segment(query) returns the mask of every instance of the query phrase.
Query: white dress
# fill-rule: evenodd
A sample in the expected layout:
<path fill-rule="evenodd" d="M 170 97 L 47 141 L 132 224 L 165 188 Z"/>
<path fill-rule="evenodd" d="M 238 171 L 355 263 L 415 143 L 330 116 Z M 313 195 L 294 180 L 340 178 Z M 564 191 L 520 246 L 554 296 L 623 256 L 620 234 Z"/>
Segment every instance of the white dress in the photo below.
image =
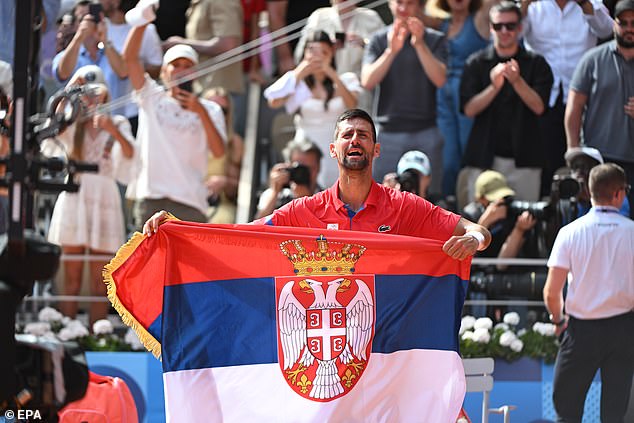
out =
<path fill-rule="evenodd" d="M 54 208 L 47 239 L 53 243 L 65 246 L 85 246 L 95 250 L 113 253 L 124 243 L 125 235 L 124 219 L 119 192 L 114 176 L 114 164 L 120 160 L 124 160 L 119 143 L 111 138 L 110 133 L 101 130 L 93 140 L 86 130 L 82 153 L 82 161 L 99 164 L 98 173 L 83 173 L 76 175 L 75 180 L 81 185 L 77 193 L 62 192 L 58 197 Z M 121 133 L 129 142 L 134 143 L 129 122 L 123 116 L 112 116 L 113 121 Z M 56 138 L 62 143 L 69 155 L 72 149 L 75 124 Z M 45 154 L 50 151 L 52 140 L 47 140 L 43 149 Z"/>
<path fill-rule="evenodd" d="M 327 110 L 324 106 L 324 100 L 312 97 L 311 91 L 303 80 L 297 82 L 293 72 L 289 71 L 273 84 L 265 90 L 264 94 L 267 99 L 274 99 L 290 96 L 284 106 L 289 114 L 296 113 L 294 120 L 296 130 L 295 139 L 300 140 L 308 139 L 318 145 L 324 156 L 321 162 L 321 169 L 317 179 L 320 186 L 325 188 L 334 184 L 339 174 L 337 161 L 329 157 L 329 144 L 334 141 L 334 133 L 336 121 L 339 115 L 345 111 L 346 107 L 342 97 L 333 97 L 328 103 Z M 357 77 L 354 73 L 349 72 L 340 75 L 340 79 L 349 91 L 358 95 L 361 90 L 361 86 Z"/>

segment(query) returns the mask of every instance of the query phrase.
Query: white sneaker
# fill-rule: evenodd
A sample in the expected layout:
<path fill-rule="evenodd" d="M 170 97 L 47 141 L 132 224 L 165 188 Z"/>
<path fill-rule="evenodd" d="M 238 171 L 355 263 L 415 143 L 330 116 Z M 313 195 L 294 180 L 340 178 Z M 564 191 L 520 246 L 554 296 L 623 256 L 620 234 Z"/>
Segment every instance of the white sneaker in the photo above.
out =
<path fill-rule="evenodd" d="M 159 0 L 140 0 L 136 6 L 130 10 L 125 14 L 125 18 L 126 22 L 132 26 L 141 26 L 154 21 L 156 18 L 156 13 L 155 13 L 159 6 Z"/>

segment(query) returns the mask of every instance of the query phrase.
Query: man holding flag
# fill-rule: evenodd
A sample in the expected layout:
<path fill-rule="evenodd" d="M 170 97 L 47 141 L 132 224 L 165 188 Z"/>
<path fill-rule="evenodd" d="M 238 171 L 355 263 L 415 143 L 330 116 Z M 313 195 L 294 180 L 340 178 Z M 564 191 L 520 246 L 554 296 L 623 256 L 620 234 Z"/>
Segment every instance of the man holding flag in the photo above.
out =
<path fill-rule="evenodd" d="M 330 144 L 330 157 L 338 161 L 340 176 L 338 182 L 329 189 L 308 197 L 300 198 L 277 210 L 271 215 L 258 220 L 253 223 L 280 226 L 307 227 L 340 230 L 348 230 L 397 234 L 446 241 L 442 250 L 454 259 L 461 260 L 474 255 L 476 251 L 485 249 L 490 244 L 491 234 L 486 228 L 432 204 L 418 196 L 384 187 L 372 179 L 373 160 L 379 157 L 381 146 L 377 141 L 374 123 L 369 115 L 361 109 L 351 109 L 343 113 L 337 120 L 335 132 L 335 141 Z M 160 211 L 151 217 L 143 227 L 143 234 L 150 236 L 157 231 L 160 224 L 169 215 L 164 211 Z"/>
<path fill-rule="evenodd" d="M 489 245 L 489 231 L 414 195 L 382 187 L 372 180 L 372 160 L 380 155 L 373 122 L 364 110 L 346 110 L 338 119 L 330 154 L 339 163 L 340 179 L 331 189 L 290 203 L 252 225 L 206 225 L 177 221 L 163 210 L 144 223 L 144 235 L 133 238 L 106 269 L 109 297 L 125 322 L 135 329 L 147 348 L 163 359 L 167 421 L 277 421 L 284 422 L 415 421 L 455 423 L 465 394 L 464 373 L 458 351 L 458 327 L 469 278 L 470 256 Z"/>

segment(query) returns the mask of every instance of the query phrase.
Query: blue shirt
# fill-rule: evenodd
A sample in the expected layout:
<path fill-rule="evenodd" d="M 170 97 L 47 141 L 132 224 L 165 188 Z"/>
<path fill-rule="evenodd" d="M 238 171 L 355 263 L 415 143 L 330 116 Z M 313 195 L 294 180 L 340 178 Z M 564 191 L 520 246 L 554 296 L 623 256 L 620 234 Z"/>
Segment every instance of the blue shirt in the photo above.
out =
<path fill-rule="evenodd" d="M 120 78 L 112 68 L 103 48 L 97 50 L 96 60 L 93 60 L 86 48 L 82 45 L 79 52 L 76 65 L 71 74 L 71 76 L 80 68 L 87 65 L 96 65 L 101 68 L 109 93 L 111 101 L 129 93 L 126 91 L 127 83 L 126 85 L 127 78 Z M 58 75 L 59 62 L 65 51 L 64 49 L 53 58 L 52 69 L 53 74 L 58 81 L 65 84 L 69 79 L 63 80 Z M 112 111 L 113 114 L 122 114 L 120 109 Z"/>

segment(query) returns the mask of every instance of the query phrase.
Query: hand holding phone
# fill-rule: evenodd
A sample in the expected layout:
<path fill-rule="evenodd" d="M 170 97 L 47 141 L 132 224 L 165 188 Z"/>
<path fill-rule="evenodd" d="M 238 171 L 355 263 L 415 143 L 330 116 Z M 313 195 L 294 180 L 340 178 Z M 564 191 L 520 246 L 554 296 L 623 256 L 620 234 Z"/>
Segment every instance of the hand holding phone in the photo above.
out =
<path fill-rule="evenodd" d="M 193 81 L 189 80 L 181 83 L 178 85 L 179 89 L 189 92 L 193 92 Z"/>
<path fill-rule="evenodd" d="M 97 24 L 101 21 L 101 14 L 103 10 L 101 3 L 90 3 L 89 6 L 89 13 L 93 18 L 93 19 L 96 25 Z"/>

